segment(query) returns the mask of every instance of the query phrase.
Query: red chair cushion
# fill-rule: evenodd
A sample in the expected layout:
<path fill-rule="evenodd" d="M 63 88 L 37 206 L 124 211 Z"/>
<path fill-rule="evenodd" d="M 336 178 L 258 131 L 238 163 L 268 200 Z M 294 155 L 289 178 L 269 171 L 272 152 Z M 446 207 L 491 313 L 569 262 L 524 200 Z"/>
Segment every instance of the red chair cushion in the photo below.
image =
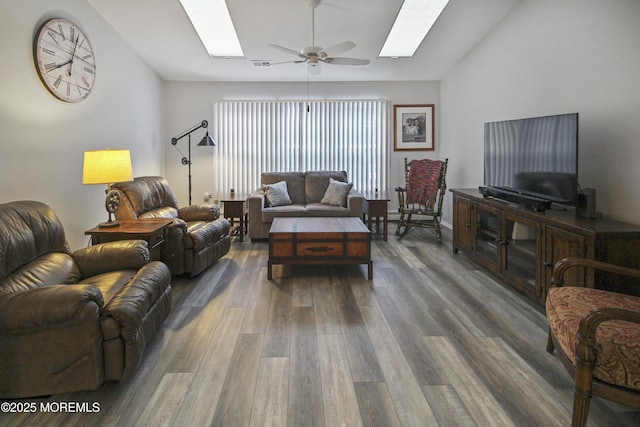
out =
<path fill-rule="evenodd" d="M 578 287 L 561 287 L 550 289 L 546 302 L 547 317 L 551 328 L 561 349 L 568 357 L 575 366 L 575 349 L 578 341 L 577 334 L 580 321 L 585 314 L 594 309 L 608 307 L 621 308 L 640 311 L 640 298 L 595 289 Z M 596 364 L 594 372 L 594 377 L 608 383 L 640 390 L 640 324 L 616 320 L 603 322 L 597 330 L 596 335 Z"/>

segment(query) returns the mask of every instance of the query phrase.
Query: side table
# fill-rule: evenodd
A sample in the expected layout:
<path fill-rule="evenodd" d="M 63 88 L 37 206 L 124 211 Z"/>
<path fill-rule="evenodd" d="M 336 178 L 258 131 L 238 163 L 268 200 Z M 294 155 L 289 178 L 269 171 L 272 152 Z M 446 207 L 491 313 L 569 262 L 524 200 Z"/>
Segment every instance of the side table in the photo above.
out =
<path fill-rule="evenodd" d="M 119 226 L 109 227 L 95 227 L 89 230 L 85 231 L 85 235 L 91 235 L 92 244 L 99 244 L 113 241 L 128 240 L 144 240 L 148 242 L 151 260 L 162 260 L 165 246 L 167 229 L 172 222 L 170 219 L 146 219 L 144 220 L 121 220 Z"/>
<path fill-rule="evenodd" d="M 243 243 L 243 238 L 247 231 L 247 217 L 248 213 L 245 208 L 246 195 L 239 195 L 234 193 L 230 193 L 219 201 L 223 204 L 223 213 L 224 217 L 230 220 L 232 228 L 231 235 L 239 235 L 239 241 Z M 239 223 L 237 227 L 234 227 L 234 219 L 239 218 Z"/>
<path fill-rule="evenodd" d="M 373 232 L 375 228 L 376 235 L 381 233 L 380 225 L 380 221 L 382 218 L 383 228 L 382 234 L 384 241 L 387 241 L 388 229 L 388 203 L 390 200 L 386 191 L 382 191 L 378 192 L 366 192 L 362 193 L 364 198 L 363 211 L 363 221 L 366 221 L 367 227 Z M 375 219 L 375 227 L 372 229 L 372 220 Z"/>

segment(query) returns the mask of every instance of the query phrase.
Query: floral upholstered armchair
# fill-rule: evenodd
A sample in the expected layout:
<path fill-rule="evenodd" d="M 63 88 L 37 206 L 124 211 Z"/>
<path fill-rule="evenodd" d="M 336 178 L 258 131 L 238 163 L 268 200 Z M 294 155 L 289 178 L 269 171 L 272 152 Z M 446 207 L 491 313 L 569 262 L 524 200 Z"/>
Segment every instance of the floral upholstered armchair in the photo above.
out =
<path fill-rule="evenodd" d="M 640 281 L 640 271 L 588 259 L 566 258 L 555 264 L 553 275 L 554 286 L 549 290 L 546 301 L 546 311 L 549 324 L 547 351 L 551 353 L 556 349 L 565 367 L 575 380 L 575 389 L 572 426 L 576 427 L 586 425 L 592 395 L 634 407 L 640 407 L 640 297 L 627 295 L 590 288 L 572 286 L 564 281 L 565 274 L 571 269 L 594 269 Z"/>

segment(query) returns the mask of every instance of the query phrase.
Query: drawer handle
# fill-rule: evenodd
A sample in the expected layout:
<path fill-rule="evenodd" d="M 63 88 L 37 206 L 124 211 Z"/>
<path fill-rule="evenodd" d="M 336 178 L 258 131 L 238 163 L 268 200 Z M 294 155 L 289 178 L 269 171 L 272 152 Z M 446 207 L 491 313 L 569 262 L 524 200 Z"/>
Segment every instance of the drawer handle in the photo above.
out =
<path fill-rule="evenodd" d="M 334 250 L 334 248 L 328 247 L 310 247 L 305 250 L 308 250 L 310 252 L 329 252 L 333 250 Z"/>

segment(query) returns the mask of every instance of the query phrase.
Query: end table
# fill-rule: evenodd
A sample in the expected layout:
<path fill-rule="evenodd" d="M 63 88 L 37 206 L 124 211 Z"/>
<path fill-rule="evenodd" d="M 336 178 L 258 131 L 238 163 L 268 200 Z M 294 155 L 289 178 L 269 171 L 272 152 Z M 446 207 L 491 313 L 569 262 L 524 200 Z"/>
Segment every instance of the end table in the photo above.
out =
<path fill-rule="evenodd" d="M 225 198 L 221 198 L 220 202 L 223 204 L 223 213 L 224 217 L 230 220 L 232 228 L 231 235 L 235 235 L 239 236 L 239 241 L 243 243 L 243 238 L 247 231 L 247 219 L 248 213 L 245 209 L 245 201 L 247 196 L 242 194 L 229 193 Z M 234 219 L 239 218 L 239 225 L 234 228 Z"/>
<path fill-rule="evenodd" d="M 363 221 L 366 220 L 367 227 L 373 232 L 375 228 L 376 235 L 381 233 L 380 225 L 380 221 L 382 218 L 383 228 L 382 234 L 384 241 L 387 241 L 388 217 L 388 203 L 390 200 L 386 191 L 373 192 L 362 192 L 364 199 L 363 210 Z M 372 219 L 375 219 L 375 227 L 372 229 Z"/>
<path fill-rule="evenodd" d="M 114 241 L 127 240 L 144 240 L 148 242 L 151 260 L 162 260 L 166 239 L 166 231 L 172 222 L 170 219 L 146 219 L 144 220 L 121 220 L 119 226 L 111 227 L 101 227 L 97 226 L 85 232 L 85 235 L 91 235 L 92 244 L 97 244 Z"/>

